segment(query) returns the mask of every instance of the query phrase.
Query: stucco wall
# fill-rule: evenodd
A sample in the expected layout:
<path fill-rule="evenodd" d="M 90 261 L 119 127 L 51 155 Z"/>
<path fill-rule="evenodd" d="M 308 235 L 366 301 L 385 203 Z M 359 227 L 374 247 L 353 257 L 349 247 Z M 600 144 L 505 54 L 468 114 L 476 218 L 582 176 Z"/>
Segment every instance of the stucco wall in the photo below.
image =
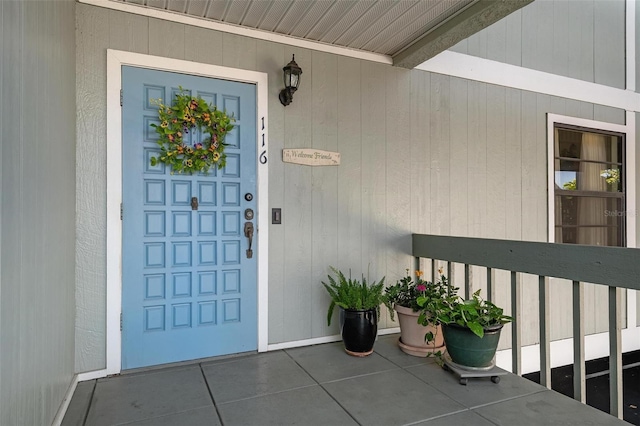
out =
<path fill-rule="evenodd" d="M 547 155 L 546 112 L 623 124 L 624 111 L 414 70 L 408 70 L 108 10 L 80 4 L 77 10 L 78 40 L 77 56 L 78 78 L 78 205 L 77 296 L 78 308 L 76 365 L 79 372 L 105 367 L 105 192 L 106 48 L 111 48 L 259 71 L 269 74 L 269 208 L 282 207 L 283 224 L 269 226 L 269 344 L 338 334 L 337 325 L 326 327 L 327 296 L 320 283 L 332 265 L 358 276 L 362 272 L 394 282 L 412 266 L 410 233 L 414 232 L 541 241 L 547 240 Z M 282 163 L 282 148 L 310 147 L 341 152 L 341 166 L 313 168 Z M 303 70 L 302 83 L 291 105 L 285 108 L 278 101 L 283 67 L 293 55 Z M 533 325 L 537 319 L 537 281 L 523 290 L 523 317 Z M 565 325 L 571 320 L 564 306 L 552 303 L 555 324 Z M 498 283 L 498 302 L 508 306 L 508 278 Z M 523 344 L 537 342 L 535 326 L 524 328 Z M 554 329 L 554 338 L 566 336 L 566 330 Z M 380 327 L 396 326 L 386 317 Z M 595 322 L 587 325 L 588 333 L 599 327 Z M 473 286 L 482 287 L 482 278 L 477 278 Z M 509 345 L 508 335 L 502 345 Z"/>
<path fill-rule="evenodd" d="M 65 1 L 0 1 L 0 43 L 2 47 L 0 99 L 1 158 L 0 251 L 1 270 L 0 279 L 0 425 L 50 425 L 69 387 L 74 373 L 74 339 L 75 167 L 75 2 Z"/>

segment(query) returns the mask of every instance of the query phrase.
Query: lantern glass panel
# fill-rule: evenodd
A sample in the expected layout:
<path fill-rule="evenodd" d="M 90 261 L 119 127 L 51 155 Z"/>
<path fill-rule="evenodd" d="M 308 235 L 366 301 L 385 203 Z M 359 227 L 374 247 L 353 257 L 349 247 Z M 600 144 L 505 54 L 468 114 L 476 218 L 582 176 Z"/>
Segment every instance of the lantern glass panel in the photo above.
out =
<path fill-rule="evenodd" d="M 284 71 L 284 78 L 283 76 L 284 82 L 284 86 L 287 87 L 291 87 L 291 71 L 288 69 Z"/>

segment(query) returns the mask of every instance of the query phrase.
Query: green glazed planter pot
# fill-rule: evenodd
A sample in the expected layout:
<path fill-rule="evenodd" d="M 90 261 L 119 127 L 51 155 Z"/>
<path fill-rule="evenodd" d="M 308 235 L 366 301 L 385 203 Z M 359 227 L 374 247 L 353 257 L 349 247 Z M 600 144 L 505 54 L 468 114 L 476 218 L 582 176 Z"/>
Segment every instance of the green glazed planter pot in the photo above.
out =
<path fill-rule="evenodd" d="M 454 363 L 464 367 L 479 368 L 489 368 L 493 366 L 493 362 L 503 325 L 502 324 L 485 329 L 483 338 L 478 337 L 466 327 L 459 326 L 458 324 L 447 324 L 442 326 L 447 352 Z"/>

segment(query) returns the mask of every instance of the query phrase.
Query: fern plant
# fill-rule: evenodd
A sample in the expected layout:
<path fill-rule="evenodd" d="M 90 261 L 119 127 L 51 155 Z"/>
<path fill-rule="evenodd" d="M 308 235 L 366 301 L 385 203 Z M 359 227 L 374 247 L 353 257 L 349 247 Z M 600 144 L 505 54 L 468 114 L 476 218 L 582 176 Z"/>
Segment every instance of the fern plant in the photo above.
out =
<path fill-rule="evenodd" d="M 347 279 L 343 273 L 334 267 L 329 267 L 337 277 L 328 275 L 329 284 L 322 282 L 332 300 L 329 306 L 327 317 L 328 325 L 331 325 L 331 321 L 334 309 L 336 305 L 344 309 L 365 310 L 376 309 L 376 313 L 379 319 L 380 313 L 380 305 L 383 303 L 384 277 L 378 282 L 367 283 L 367 279 L 363 276 L 361 281 L 350 277 Z"/>

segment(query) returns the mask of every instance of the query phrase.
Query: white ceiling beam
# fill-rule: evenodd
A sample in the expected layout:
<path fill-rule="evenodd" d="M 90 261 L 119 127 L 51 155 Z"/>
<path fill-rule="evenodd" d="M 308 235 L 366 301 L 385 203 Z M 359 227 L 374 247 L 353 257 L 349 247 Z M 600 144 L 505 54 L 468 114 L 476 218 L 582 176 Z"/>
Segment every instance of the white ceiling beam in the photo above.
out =
<path fill-rule="evenodd" d="M 501 19 L 532 2 L 534 0 L 479 0 L 467 7 L 433 30 L 427 33 L 405 49 L 393 56 L 393 66 L 411 69 L 442 52 Z"/>

